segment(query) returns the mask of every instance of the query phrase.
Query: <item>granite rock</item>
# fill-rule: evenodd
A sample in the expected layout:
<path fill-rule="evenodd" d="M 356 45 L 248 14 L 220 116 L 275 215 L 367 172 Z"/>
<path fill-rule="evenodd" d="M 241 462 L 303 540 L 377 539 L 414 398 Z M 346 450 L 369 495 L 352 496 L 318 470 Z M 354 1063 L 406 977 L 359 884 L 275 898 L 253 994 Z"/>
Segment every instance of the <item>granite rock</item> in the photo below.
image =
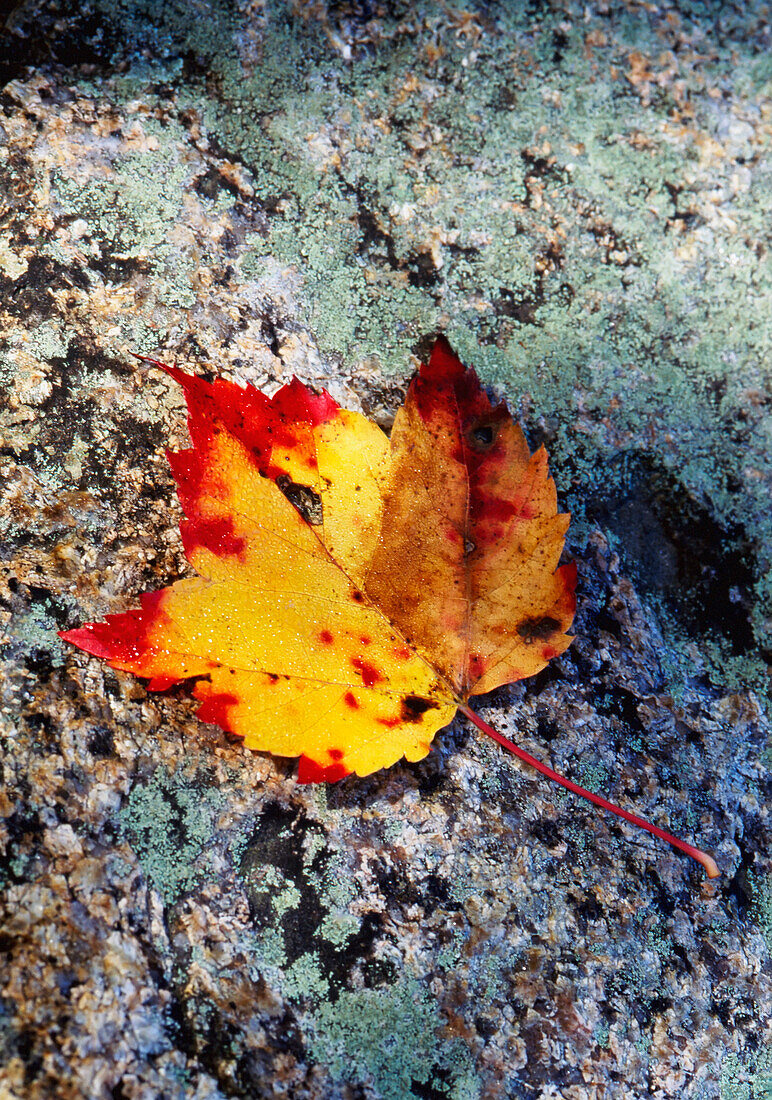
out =
<path fill-rule="evenodd" d="M 0 35 L 0 605 L 2 740 L 0 803 L 0 1092 L 10 1100 L 281 1097 L 333 1100 L 760 1098 L 770 1090 L 772 879 L 767 685 L 770 609 L 770 28 L 764 4 L 602 2 L 489 5 L 173 0 L 18 3 Z M 496 394 L 506 396 L 533 444 L 547 443 L 580 574 L 575 644 L 539 676 L 483 700 L 487 720 L 569 776 L 714 852 L 723 875 L 710 883 L 687 859 L 550 786 L 456 720 L 424 761 L 326 787 L 298 787 L 293 764 L 249 752 L 197 718 L 184 689 L 160 694 L 61 643 L 55 632 L 133 605 L 138 593 L 186 574 L 166 448 L 185 445 L 185 417 L 179 389 L 129 353 L 145 353 L 273 391 L 293 375 L 389 426 L 416 361 L 441 330 Z"/>

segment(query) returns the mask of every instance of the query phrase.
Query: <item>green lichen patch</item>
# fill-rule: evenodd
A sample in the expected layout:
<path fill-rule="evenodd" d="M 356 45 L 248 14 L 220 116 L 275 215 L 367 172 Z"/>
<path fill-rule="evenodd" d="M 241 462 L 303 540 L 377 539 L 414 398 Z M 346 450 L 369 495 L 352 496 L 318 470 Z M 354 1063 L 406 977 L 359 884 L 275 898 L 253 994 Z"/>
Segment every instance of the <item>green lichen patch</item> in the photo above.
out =
<path fill-rule="evenodd" d="M 128 150 L 113 158 L 109 175 L 83 179 L 57 172 L 53 180 L 54 193 L 65 212 L 85 223 L 84 234 L 96 253 L 90 260 L 90 266 L 108 283 L 121 283 L 138 276 L 144 277 L 153 303 L 167 309 L 167 323 L 170 311 L 195 304 L 191 283 L 194 268 L 189 249 L 170 235 L 170 228 L 177 224 L 190 171 L 179 154 L 179 141 L 185 134 L 179 127 L 154 125 L 154 119 L 143 119 L 144 138 L 154 138 L 154 148 L 140 151 Z M 137 324 L 137 318 L 127 313 L 126 324 Z M 130 339 L 136 336 L 132 329 L 125 334 Z"/>
<path fill-rule="evenodd" d="M 764 938 L 769 955 L 772 956 L 772 874 L 755 874 L 751 871 L 748 876 L 749 884 L 752 894 L 752 914 L 759 930 Z"/>
<path fill-rule="evenodd" d="M 17 656 L 20 651 L 26 654 L 25 660 L 28 666 L 39 674 L 52 668 L 60 668 L 65 664 L 66 651 L 57 634 L 58 624 L 47 608 L 48 600 L 41 604 L 33 605 L 28 613 L 14 618 L 3 638 L 0 650 L 4 656 Z"/>
<path fill-rule="evenodd" d="M 326 847 L 323 829 L 303 815 L 274 803 L 264 807 L 249 837 L 240 846 L 239 870 L 249 902 L 256 965 L 268 967 L 284 994 L 292 998 L 336 998 L 351 980 L 352 972 L 367 964 L 379 924 L 373 916 L 357 917 L 349 910 L 358 893 L 350 876 L 345 854 Z"/>
<path fill-rule="evenodd" d="M 70 341 L 70 335 L 62 331 L 62 327 L 56 323 L 45 322 L 36 327 L 30 335 L 27 350 L 43 361 L 66 356 Z"/>
<path fill-rule="evenodd" d="M 169 773 L 159 767 L 147 783 L 136 785 L 119 815 L 124 834 L 134 849 L 145 873 L 166 904 L 171 904 L 195 888 L 205 877 L 210 858 L 208 850 L 214 835 L 217 815 L 224 802 L 224 794 L 206 785 L 204 777 L 194 778 L 183 772 Z"/>
<path fill-rule="evenodd" d="M 364 990 L 342 994 L 336 1003 L 319 1006 L 313 1016 L 310 1049 L 315 1060 L 326 1067 L 335 1081 L 371 1085 L 382 1100 L 404 1100 L 429 1094 L 451 1100 L 472 1100 L 479 1095 L 480 1087 L 468 1052 L 461 1043 L 441 1037 L 444 1023 L 435 1004 L 417 982 L 407 981 L 389 990 Z"/>
<path fill-rule="evenodd" d="M 731 1054 L 722 1062 L 720 1082 L 720 1100 L 768 1100 L 772 1095 L 772 1046 L 767 1045 L 758 1052 L 743 1055 Z"/>
<path fill-rule="evenodd" d="M 460 1043 L 442 1038 L 443 1018 L 436 1003 L 420 985 L 373 952 L 382 924 L 375 914 L 355 915 L 350 908 L 359 895 L 345 855 L 323 846 L 317 826 L 296 812 L 274 804 L 265 807 L 241 852 L 240 870 L 249 900 L 252 920 L 251 965 L 303 1016 L 305 1037 L 313 1058 L 335 1081 L 370 1083 L 383 1100 L 425 1095 L 421 1090 L 430 1084 L 439 1096 L 471 1100 L 479 1091 L 469 1052 Z"/>

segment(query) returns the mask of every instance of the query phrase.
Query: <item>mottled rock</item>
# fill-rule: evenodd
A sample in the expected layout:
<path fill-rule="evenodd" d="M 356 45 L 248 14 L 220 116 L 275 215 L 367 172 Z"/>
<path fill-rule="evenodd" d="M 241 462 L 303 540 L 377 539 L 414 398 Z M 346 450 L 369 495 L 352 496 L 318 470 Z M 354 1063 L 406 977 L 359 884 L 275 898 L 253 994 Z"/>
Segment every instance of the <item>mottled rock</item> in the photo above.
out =
<path fill-rule="evenodd" d="M 0 619 L 3 758 L 0 792 L 0 1092 L 12 1098 L 291 1097 L 311 1100 L 525 1098 L 759 1098 L 769 1089 L 772 919 L 767 674 L 770 598 L 769 22 L 763 4 L 408 5 L 202 0 L 202 4 L 19 3 L 0 34 Z M 293 764 L 250 753 L 198 719 L 183 689 L 160 695 L 62 644 L 55 632 L 130 606 L 139 594 L 186 573 L 166 449 L 185 443 L 183 401 L 173 383 L 129 354 L 152 354 L 272 391 L 294 374 L 389 427 L 414 364 L 439 329 L 517 413 L 533 445 L 548 445 L 580 577 L 575 644 L 542 674 L 481 701 L 486 718 L 565 774 L 714 852 L 723 875 L 710 883 L 685 858 L 550 786 L 455 721 L 425 761 L 324 788 L 297 787 Z"/>

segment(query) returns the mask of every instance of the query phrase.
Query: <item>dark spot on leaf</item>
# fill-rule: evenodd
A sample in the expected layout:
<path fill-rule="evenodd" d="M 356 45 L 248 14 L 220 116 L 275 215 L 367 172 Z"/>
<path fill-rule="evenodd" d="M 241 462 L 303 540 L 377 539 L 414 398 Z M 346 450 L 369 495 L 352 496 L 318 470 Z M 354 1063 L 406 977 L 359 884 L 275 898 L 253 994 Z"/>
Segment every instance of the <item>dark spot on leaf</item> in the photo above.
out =
<path fill-rule="evenodd" d="M 312 487 L 293 482 L 287 474 L 279 474 L 275 480 L 276 485 L 283 494 L 310 525 L 317 526 L 321 525 L 323 521 L 323 509 L 321 497 Z"/>
<path fill-rule="evenodd" d="M 481 426 L 471 431 L 471 438 L 473 442 L 481 448 L 489 446 L 493 442 L 494 436 L 493 430 L 491 426 Z"/>
<path fill-rule="evenodd" d="M 359 703 L 354 695 L 351 691 L 347 691 L 344 696 L 344 701 L 347 706 L 352 709 L 359 709 L 360 704 Z"/>
<path fill-rule="evenodd" d="M 333 643 L 333 636 L 330 631 L 325 629 L 320 632 L 319 638 L 324 644 L 329 645 Z"/>
<path fill-rule="evenodd" d="M 358 590 L 354 590 L 351 596 L 352 600 L 357 603 L 361 603 L 364 602 L 364 596 L 362 592 Z"/>
<path fill-rule="evenodd" d="M 338 761 L 342 759 L 344 754 L 342 750 L 336 748 L 332 748 L 328 750 L 328 752 L 331 760 Z"/>
<path fill-rule="evenodd" d="M 408 695 L 402 699 L 402 707 L 401 716 L 404 721 L 411 722 L 416 722 L 420 721 L 423 714 L 430 709 L 437 709 L 437 703 L 427 699 L 413 695 Z"/>
<path fill-rule="evenodd" d="M 528 645 L 536 641 L 544 641 L 551 637 L 560 628 L 560 622 L 549 616 L 524 620 L 517 626 L 517 633 Z"/>
<path fill-rule="evenodd" d="M 497 438 L 500 422 L 491 422 L 487 420 L 482 420 L 471 425 L 466 432 L 466 437 L 468 442 L 473 449 L 479 452 L 484 452 L 490 449 Z"/>

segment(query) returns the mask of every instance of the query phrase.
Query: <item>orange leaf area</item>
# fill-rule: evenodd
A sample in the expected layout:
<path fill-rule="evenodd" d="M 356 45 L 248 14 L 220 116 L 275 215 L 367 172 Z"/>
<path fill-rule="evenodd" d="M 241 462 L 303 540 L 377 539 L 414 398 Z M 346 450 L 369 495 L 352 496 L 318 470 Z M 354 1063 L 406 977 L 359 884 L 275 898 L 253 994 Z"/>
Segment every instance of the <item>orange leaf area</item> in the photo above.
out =
<path fill-rule="evenodd" d="M 192 448 L 168 455 L 186 518 L 180 527 L 186 555 L 198 575 L 141 597 L 141 607 L 65 633 L 63 637 L 115 667 L 148 678 L 151 691 L 191 678 L 201 717 L 241 737 L 249 748 L 300 758 L 300 781 L 332 781 L 352 772 L 365 776 L 402 758 L 415 761 L 428 754 L 434 735 L 471 696 L 534 674 L 570 644 L 568 630 L 574 614 L 575 566 L 558 566 L 569 516 L 557 514 L 556 493 L 543 448 L 532 455 L 503 403 L 492 407 L 472 369 L 465 369 L 442 337 L 412 383 L 389 440 L 375 424 L 294 380 L 272 398 L 226 381 L 206 382 L 172 367 L 162 368 L 185 388 Z"/>

